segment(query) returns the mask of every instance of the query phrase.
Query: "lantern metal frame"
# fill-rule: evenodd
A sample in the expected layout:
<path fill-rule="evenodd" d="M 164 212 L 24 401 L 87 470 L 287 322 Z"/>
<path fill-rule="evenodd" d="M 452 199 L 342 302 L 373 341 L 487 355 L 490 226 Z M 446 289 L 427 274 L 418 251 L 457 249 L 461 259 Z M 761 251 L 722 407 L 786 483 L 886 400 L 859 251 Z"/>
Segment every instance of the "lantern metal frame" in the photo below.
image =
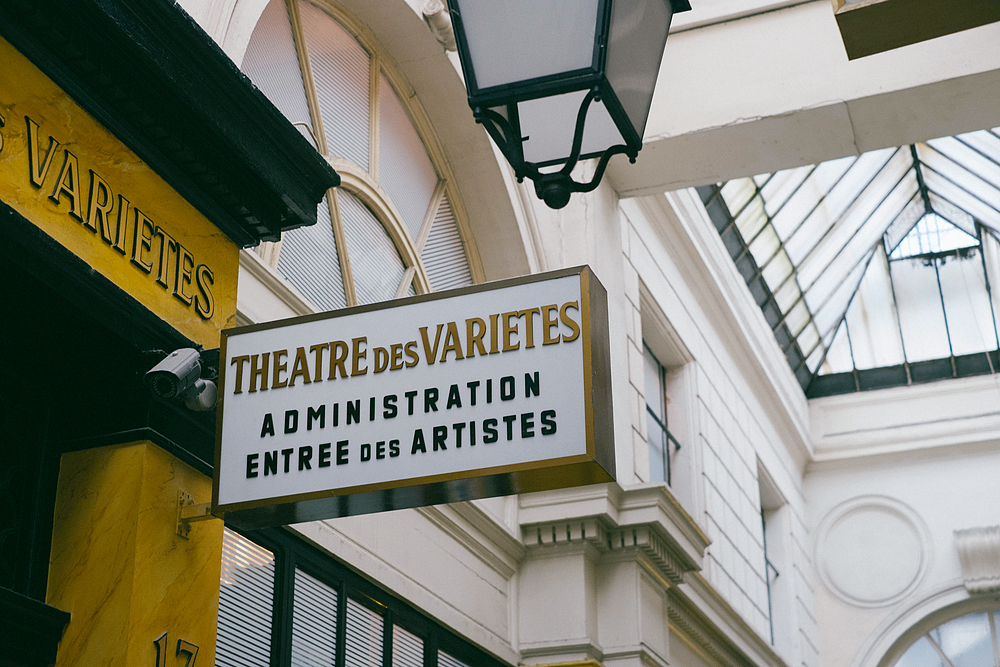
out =
<path fill-rule="evenodd" d="M 461 0 L 447 0 L 467 88 L 469 104 L 477 123 L 482 124 L 512 167 L 519 183 L 526 177 L 533 181 L 537 196 L 554 209 L 564 208 L 573 192 L 590 192 L 598 186 L 613 155 L 626 154 L 634 164 L 642 144 L 641 128 L 635 128 L 606 77 L 606 69 L 613 0 L 598 0 L 597 18 L 592 65 L 588 67 L 482 89 L 478 87 L 461 15 Z M 570 153 L 567 157 L 540 162 L 529 162 L 524 159 L 523 140 L 517 106 L 522 102 L 576 92 L 588 90 L 578 111 Z M 602 151 L 581 153 L 588 111 L 594 102 L 603 103 L 625 143 L 614 145 Z M 572 180 L 571 173 L 581 159 L 599 158 L 592 179 L 583 183 Z M 669 0 L 673 14 L 691 9 L 689 0 Z M 559 170 L 542 172 L 541 168 L 562 165 Z M 493 109 L 498 107 L 506 109 L 506 117 Z"/>

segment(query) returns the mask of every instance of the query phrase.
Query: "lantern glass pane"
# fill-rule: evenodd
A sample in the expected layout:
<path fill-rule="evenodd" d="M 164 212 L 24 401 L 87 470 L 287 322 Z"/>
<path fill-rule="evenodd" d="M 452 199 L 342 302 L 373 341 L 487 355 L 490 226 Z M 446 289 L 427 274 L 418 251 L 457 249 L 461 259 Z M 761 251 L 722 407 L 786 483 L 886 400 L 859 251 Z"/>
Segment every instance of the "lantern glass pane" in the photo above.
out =
<path fill-rule="evenodd" d="M 526 101 L 518 104 L 518 110 L 525 161 L 537 164 L 546 164 L 564 161 L 569 156 L 572 146 L 578 113 L 587 91 L 576 91 L 566 94 Z M 603 153 L 607 148 L 626 143 L 603 102 L 591 102 L 586 121 L 581 156 Z"/>
<path fill-rule="evenodd" d="M 613 6 L 606 69 L 607 79 L 637 134 L 637 138 L 641 140 L 649 111 L 672 16 L 672 9 L 669 0 L 616 0 Z"/>
<path fill-rule="evenodd" d="M 457 6 L 465 33 L 477 87 L 483 89 L 593 67 L 599 0 L 453 0 L 453 6 Z"/>

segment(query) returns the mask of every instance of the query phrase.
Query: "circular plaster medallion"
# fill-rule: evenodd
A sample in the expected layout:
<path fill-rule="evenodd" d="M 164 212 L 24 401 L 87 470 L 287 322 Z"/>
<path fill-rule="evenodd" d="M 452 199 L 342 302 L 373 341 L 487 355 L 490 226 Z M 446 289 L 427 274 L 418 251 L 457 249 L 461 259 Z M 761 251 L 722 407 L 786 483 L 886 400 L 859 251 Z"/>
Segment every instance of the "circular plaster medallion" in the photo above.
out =
<path fill-rule="evenodd" d="M 849 604 L 864 607 L 888 606 L 902 599 L 918 586 L 929 566 L 931 544 L 926 527 L 914 511 L 904 504 L 888 497 L 871 495 L 858 497 L 840 504 L 831 510 L 820 524 L 816 545 L 816 562 L 821 580 L 830 591 Z"/>

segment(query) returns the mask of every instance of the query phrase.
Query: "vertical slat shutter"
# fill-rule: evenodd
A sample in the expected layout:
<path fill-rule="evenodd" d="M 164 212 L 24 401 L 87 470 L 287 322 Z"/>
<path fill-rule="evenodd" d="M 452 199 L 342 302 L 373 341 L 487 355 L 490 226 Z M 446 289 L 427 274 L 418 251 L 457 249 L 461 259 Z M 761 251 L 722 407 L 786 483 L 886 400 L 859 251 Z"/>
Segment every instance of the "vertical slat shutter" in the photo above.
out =
<path fill-rule="evenodd" d="M 267 667 L 269 662 L 275 570 L 273 554 L 229 529 L 224 529 L 216 657 L 216 667 Z"/>
<path fill-rule="evenodd" d="M 380 118 L 378 183 L 392 200 L 410 233 L 414 240 L 418 235 L 438 180 L 437 174 L 424 146 L 405 109 L 385 76 L 381 75 L 379 81 L 379 100 Z"/>
<path fill-rule="evenodd" d="M 378 667 L 382 666 L 383 626 L 383 620 L 380 615 L 364 606 L 350 598 L 347 602 L 345 667 Z"/>
<path fill-rule="evenodd" d="M 329 152 L 333 155 L 353 161 L 366 170 L 370 169 L 369 158 L 370 111 L 370 56 L 354 37 L 326 13 L 307 2 L 300 2 L 299 6 L 304 36 Z"/>
<path fill-rule="evenodd" d="M 316 225 L 295 229 L 284 233 L 278 264 L 278 271 L 315 306 L 321 311 L 333 310 L 346 306 L 341 269 L 327 201 L 324 197 L 318 208 Z"/>
<path fill-rule="evenodd" d="M 464 247 L 450 201 L 446 194 L 440 205 L 422 254 L 422 261 L 433 289 L 438 291 L 467 286 L 473 283 Z"/>
<path fill-rule="evenodd" d="M 340 212 L 350 259 L 358 303 L 365 304 L 394 299 L 406 270 L 393 242 L 380 221 L 357 197 L 342 189 L 337 192 Z"/>
<path fill-rule="evenodd" d="M 293 608 L 291 663 L 292 667 L 333 667 L 336 655 L 337 603 L 338 595 L 336 590 L 296 568 Z"/>
<path fill-rule="evenodd" d="M 251 36 L 243 61 L 241 69 L 291 123 L 305 123 L 312 130 L 312 125 L 288 15 L 283 0 L 270 0 Z M 300 127 L 303 134 L 312 142 L 312 137 Z"/>

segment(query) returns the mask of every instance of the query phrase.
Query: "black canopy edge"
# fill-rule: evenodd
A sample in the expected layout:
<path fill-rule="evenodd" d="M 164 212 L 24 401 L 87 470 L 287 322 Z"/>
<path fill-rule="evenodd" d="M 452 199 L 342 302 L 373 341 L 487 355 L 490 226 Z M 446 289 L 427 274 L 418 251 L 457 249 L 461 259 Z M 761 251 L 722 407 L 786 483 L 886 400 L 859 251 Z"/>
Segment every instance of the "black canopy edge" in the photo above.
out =
<path fill-rule="evenodd" d="M 0 35 L 15 46 L 85 110 L 106 127 L 240 247 L 251 247 L 263 240 L 278 240 L 282 231 L 316 223 L 316 206 L 328 189 L 340 184 L 340 177 L 328 163 L 253 84 L 190 16 L 171 0 L 0 0 Z"/>

